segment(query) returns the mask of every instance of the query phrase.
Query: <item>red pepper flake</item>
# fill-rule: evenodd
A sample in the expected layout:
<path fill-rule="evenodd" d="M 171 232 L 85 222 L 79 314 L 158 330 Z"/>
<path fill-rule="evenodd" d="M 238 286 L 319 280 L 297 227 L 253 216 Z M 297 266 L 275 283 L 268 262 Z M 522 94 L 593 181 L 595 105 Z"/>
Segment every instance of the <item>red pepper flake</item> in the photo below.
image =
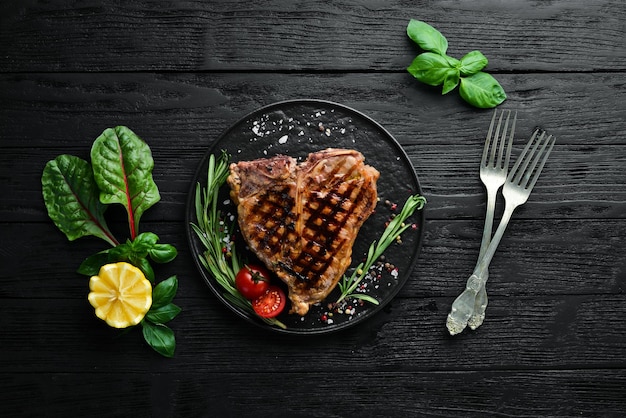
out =
<path fill-rule="evenodd" d="M 397 210 L 398 205 L 395 203 L 394 202 L 391 206 L 391 210 L 393 211 Z"/>
<path fill-rule="evenodd" d="M 326 314 L 322 314 L 321 318 L 320 318 L 322 322 L 326 322 L 328 319 L 327 315 Z"/>

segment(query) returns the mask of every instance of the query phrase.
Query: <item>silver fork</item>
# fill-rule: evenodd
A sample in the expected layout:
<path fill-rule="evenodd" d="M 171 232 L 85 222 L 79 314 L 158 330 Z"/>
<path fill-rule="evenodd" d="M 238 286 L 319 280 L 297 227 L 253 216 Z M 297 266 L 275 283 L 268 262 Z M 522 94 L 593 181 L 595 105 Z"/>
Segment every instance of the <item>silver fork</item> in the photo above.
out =
<path fill-rule="evenodd" d="M 503 195 L 505 199 L 505 209 L 498 227 L 484 255 L 477 265 L 467 282 L 472 282 L 472 288 L 478 289 L 482 283 L 484 273 L 487 269 L 515 209 L 526 202 L 554 146 L 555 140 L 552 135 L 546 136 L 546 132 L 536 129 L 508 175 L 503 188 Z M 449 324 L 448 329 L 452 335 L 462 331 L 455 332 L 458 328 L 451 328 Z"/>
<path fill-rule="evenodd" d="M 485 142 L 480 167 L 480 178 L 487 190 L 487 203 L 485 221 L 481 245 L 477 265 L 482 258 L 491 241 L 492 229 L 497 193 L 506 180 L 515 129 L 517 114 L 515 112 L 510 130 L 509 126 L 511 111 L 501 112 L 499 117 L 496 109 L 493 114 Z M 484 284 L 477 289 L 473 280 L 468 280 L 465 290 L 453 303 L 451 312 L 448 316 L 447 324 L 451 334 L 453 335 L 462 331 L 469 322 L 471 327 L 481 321 L 480 316 L 474 315 L 475 311 L 484 313 L 487 303 L 487 297 Z M 483 280 L 486 283 L 488 276 L 488 270 L 485 270 Z M 502 128 L 503 118 L 506 112 L 506 119 Z M 497 125 L 493 130 L 497 119 Z"/>
<path fill-rule="evenodd" d="M 506 180 L 513 141 L 517 116 L 517 112 L 515 112 L 511 127 L 509 140 L 506 146 L 506 152 L 503 163 L 504 144 L 509 120 L 511 112 L 508 111 L 504 129 L 504 135 L 499 143 L 498 154 L 498 160 L 494 162 L 495 152 L 496 145 L 493 145 L 489 160 L 487 160 L 488 145 L 486 141 L 480 168 L 480 177 L 487 190 L 487 206 L 483 233 L 478 260 L 479 262 L 482 258 L 491 241 L 492 227 L 496 202 L 497 192 Z M 473 310 L 466 324 L 473 330 L 477 329 L 484 321 L 486 308 L 488 303 L 488 299 L 486 291 L 486 283 L 488 279 L 488 268 L 484 271 L 482 284 L 475 295 Z M 497 130 L 499 132 L 500 125 L 504 112 L 501 112 Z M 496 115 L 495 111 L 490 127 L 491 132 Z"/>

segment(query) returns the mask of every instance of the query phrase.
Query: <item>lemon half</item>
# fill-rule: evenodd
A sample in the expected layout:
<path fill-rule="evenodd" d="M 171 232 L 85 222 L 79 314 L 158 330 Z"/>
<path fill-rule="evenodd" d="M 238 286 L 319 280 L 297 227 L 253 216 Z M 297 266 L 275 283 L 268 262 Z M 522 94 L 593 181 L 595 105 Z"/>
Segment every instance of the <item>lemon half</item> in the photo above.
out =
<path fill-rule="evenodd" d="M 106 322 L 109 326 L 117 328 L 125 328 L 140 323 L 152 305 L 152 287 L 150 282 L 139 268 L 125 262 L 119 262 L 103 265 L 97 276 L 92 276 L 89 283 L 90 291 L 88 298 L 89 302 L 95 309 L 96 316 Z"/>

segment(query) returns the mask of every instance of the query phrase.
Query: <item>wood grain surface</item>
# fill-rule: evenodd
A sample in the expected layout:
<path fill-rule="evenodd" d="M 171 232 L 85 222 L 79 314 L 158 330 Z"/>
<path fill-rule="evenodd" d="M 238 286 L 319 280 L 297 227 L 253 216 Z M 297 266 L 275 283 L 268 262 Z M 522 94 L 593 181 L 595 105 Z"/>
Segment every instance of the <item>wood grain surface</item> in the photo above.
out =
<path fill-rule="evenodd" d="M 555 416 L 621 417 L 626 413 L 626 31 L 626 6 L 622 0 L 326 1 L 27 1 L 0 3 L 0 329 L 0 416 L 292 417 Z M 384 310 L 366 322 L 338 333 L 298 338 L 269 332 L 242 321 L 216 299 L 197 272 L 186 238 L 186 202 L 198 163 L 220 134 L 250 112 L 276 101 L 313 97 L 341 103 L 371 116 L 398 140 L 413 163 L 428 201 L 421 256 L 407 284 Z M 88 159 L 92 142 L 105 128 L 125 124 L 145 140 L 152 150 L 161 201 L 145 213 L 141 226 L 179 249 L 176 261 L 156 268 L 158 277 L 177 275 L 180 283 L 176 302 L 184 311 L 170 324 L 177 337 L 176 357 L 163 359 L 144 343 L 140 332 L 117 333 L 98 320 L 86 299 L 89 282 L 75 271 L 84 258 L 105 248 L 104 242 L 90 237 L 70 243 L 48 218 L 41 192 L 41 174 L 46 162 L 63 153 Z M 449 39 L 449 54 L 458 57 L 478 48 L 490 59 L 487 70 L 499 80 L 509 97 L 499 108 L 519 111 L 513 155 L 517 157 L 535 126 L 556 135 L 557 144 L 528 202 L 515 213 L 490 267 L 488 315 L 482 327 L 451 338 L 445 327 L 446 316 L 477 261 L 483 225 L 486 195 L 477 173 L 491 111 L 469 107 L 455 91 L 442 97 L 438 88 L 421 85 L 404 70 L 421 50 L 406 37 L 406 25 L 412 17 L 435 25 Z M 125 236 L 124 213 L 113 207 L 106 213 L 114 230 Z"/>

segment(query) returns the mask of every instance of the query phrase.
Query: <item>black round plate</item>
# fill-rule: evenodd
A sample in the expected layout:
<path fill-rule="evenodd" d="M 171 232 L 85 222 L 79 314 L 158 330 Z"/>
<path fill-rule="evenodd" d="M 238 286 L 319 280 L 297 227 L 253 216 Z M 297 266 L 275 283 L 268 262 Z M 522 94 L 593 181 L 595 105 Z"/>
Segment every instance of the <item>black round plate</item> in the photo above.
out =
<path fill-rule="evenodd" d="M 408 221 L 414 225 L 402 234 L 402 242 L 392 244 L 385 253 L 387 266 L 381 266 L 380 275 L 363 280 L 364 291 L 379 301 L 379 305 L 351 300 L 338 313 L 328 306 L 339 297 L 339 289 L 335 288 L 326 301 L 312 307 L 307 315 L 303 317 L 285 311 L 277 318 L 288 327 L 283 329 L 268 325 L 257 317 L 231 304 L 223 295 L 223 289 L 203 267 L 198 258 L 205 250 L 190 226 L 190 222 L 195 222 L 195 184 L 206 185 L 206 173 L 209 155 L 219 156 L 223 150 L 230 153 L 232 162 L 270 157 L 278 154 L 289 155 L 302 162 L 311 153 L 330 147 L 356 149 L 365 156 L 365 162 L 381 172 L 377 187 L 380 200 L 375 212 L 362 227 L 353 248 L 352 266 L 347 273 L 364 258 L 371 243 L 379 238 L 394 213 L 398 213 L 408 196 L 421 192 L 418 179 L 410 161 L 402 148 L 389 132 L 369 117 L 351 108 L 332 102 L 317 100 L 293 100 L 272 104 L 254 111 L 237 122 L 212 143 L 196 172 L 187 203 L 187 233 L 193 257 L 200 274 L 219 300 L 241 317 L 261 327 L 288 334 L 315 334 L 332 332 L 352 326 L 365 320 L 375 314 L 391 301 L 409 278 L 418 258 L 423 233 L 424 211 L 416 212 Z M 220 192 L 224 194 L 222 213 L 236 215 L 236 207 L 228 202 L 229 187 L 225 184 Z M 255 257 L 244 249 L 237 247 L 238 252 L 249 259 Z"/>

